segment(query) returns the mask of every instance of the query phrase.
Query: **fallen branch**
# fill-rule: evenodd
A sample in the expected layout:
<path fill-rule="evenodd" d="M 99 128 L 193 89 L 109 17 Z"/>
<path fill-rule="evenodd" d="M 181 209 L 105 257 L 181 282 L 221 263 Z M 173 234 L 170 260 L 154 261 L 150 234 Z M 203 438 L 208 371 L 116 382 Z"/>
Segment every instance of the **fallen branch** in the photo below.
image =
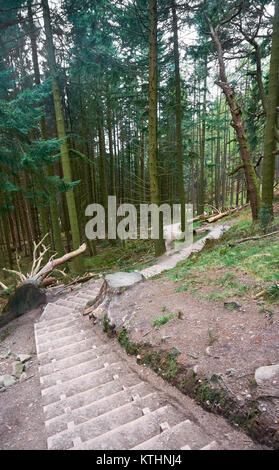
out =
<path fill-rule="evenodd" d="M 257 299 L 258 299 L 264 296 L 266 292 L 266 290 L 263 290 L 258 293 L 252 298 Z"/>
<path fill-rule="evenodd" d="M 0 287 L 2 287 L 2 289 L 7 290 L 8 288 L 5 284 L 0 281 Z"/>
<path fill-rule="evenodd" d="M 4 268 L 3 269 L 4 271 L 15 274 L 19 277 L 22 282 L 25 282 L 27 278 L 27 277 L 20 272 L 17 271 Z"/>
<path fill-rule="evenodd" d="M 56 253 L 52 255 L 47 263 L 44 267 L 40 269 L 43 258 L 48 251 L 50 247 L 45 247 L 42 243 L 45 238 L 48 234 L 46 234 L 44 238 L 37 244 L 34 241 L 33 261 L 30 273 L 25 275 L 21 272 L 19 264 L 19 260 L 17 260 L 19 269 L 19 271 L 11 270 L 4 268 L 2 269 L 6 271 L 17 275 L 22 283 L 22 284 L 31 283 L 37 285 L 41 284 L 48 285 L 49 281 L 43 281 L 56 267 L 83 253 L 86 249 L 86 245 L 85 243 L 75 250 L 62 256 L 62 257 L 55 259 Z M 43 250 L 38 255 L 37 253 L 39 246 L 42 246 Z"/>
<path fill-rule="evenodd" d="M 96 274 L 91 273 L 87 273 L 87 274 L 81 277 L 78 276 L 78 277 L 74 279 L 71 283 L 67 284 L 67 286 L 71 286 L 77 284 L 86 282 L 95 277 L 100 277 L 100 275 L 95 273 Z"/>
<path fill-rule="evenodd" d="M 243 243 L 247 241 L 256 241 L 267 237 L 272 236 L 279 233 L 279 230 L 275 231 L 264 235 L 262 236 L 256 236 L 244 238 L 228 244 L 230 245 L 228 246 L 233 247 L 241 243 Z"/>
<path fill-rule="evenodd" d="M 37 273 L 32 278 L 28 278 L 25 282 L 41 283 L 43 279 L 59 265 L 66 263 L 68 261 L 86 251 L 86 245 L 85 243 L 82 245 L 77 249 L 71 252 L 66 254 L 59 258 L 55 259 L 54 260 L 52 256 L 47 264 Z"/>

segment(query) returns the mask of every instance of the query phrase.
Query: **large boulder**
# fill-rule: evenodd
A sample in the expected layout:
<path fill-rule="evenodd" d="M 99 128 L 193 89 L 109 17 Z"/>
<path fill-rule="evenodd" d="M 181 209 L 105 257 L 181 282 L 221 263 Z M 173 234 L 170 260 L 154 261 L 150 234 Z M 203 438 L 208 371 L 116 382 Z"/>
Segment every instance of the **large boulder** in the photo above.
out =
<path fill-rule="evenodd" d="M 273 382 L 277 379 L 278 381 L 279 377 L 279 364 L 273 364 L 275 365 L 265 366 L 259 367 L 255 372 L 255 378 L 257 385 L 261 385 L 260 386 L 264 385 L 269 382 Z M 279 380 L 278 382 L 278 387 L 279 385 Z"/>
<path fill-rule="evenodd" d="M 279 364 L 274 364 L 272 365 L 259 367 L 255 372 L 255 380 L 257 384 L 257 393 L 258 397 L 266 396 L 279 398 Z"/>
<path fill-rule="evenodd" d="M 33 309 L 34 309 L 46 303 L 47 299 L 44 291 L 31 283 L 25 283 L 16 289 L 14 294 L 10 298 L 8 302 L 0 315 L 0 327 L 2 327 L 14 319 Z"/>

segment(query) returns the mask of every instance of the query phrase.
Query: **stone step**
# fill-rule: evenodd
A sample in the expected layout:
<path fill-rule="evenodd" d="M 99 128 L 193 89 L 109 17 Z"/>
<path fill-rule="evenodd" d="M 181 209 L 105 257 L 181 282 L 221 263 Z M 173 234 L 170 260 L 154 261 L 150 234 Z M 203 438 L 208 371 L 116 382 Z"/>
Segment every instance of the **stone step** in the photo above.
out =
<path fill-rule="evenodd" d="M 189 419 L 178 424 L 171 428 L 169 427 L 168 422 L 163 423 L 160 429 L 160 433 L 132 448 L 131 450 L 153 450 L 166 449 L 166 445 L 169 450 L 178 450 L 187 443 L 187 438 L 192 429 L 193 424 Z M 175 447 L 172 446 L 174 442 Z"/>
<path fill-rule="evenodd" d="M 45 313 L 53 311 L 58 310 L 62 313 L 68 314 L 66 313 L 71 313 L 72 309 L 72 306 L 68 305 L 69 306 L 59 305 L 56 301 L 54 302 L 49 302 L 45 307 L 43 311 L 43 313 Z"/>
<path fill-rule="evenodd" d="M 70 307 L 72 309 L 76 309 L 80 308 L 80 303 L 77 302 L 73 300 L 69 299 L 65 299 L 61 298 L 63 299 L 58 299 L 55 303 L 58 305 L 67 306 L 65 307 Z"/>
<path fill-rule="evenodd" d="M 44 310 L 40 318 L 40 322 L 48 320 L 59 319 L 64 319 L 70 316 L 72 312 L 73 309 L 63 306 L 55 304 L 48 303 L 44 309 Z"/>
<path fill-rule="evenodd" d="M 212 441 L 212 442 L 201 448 L 200 450 L 220 450 L 220 448 L 217 443 L 216 441 Z"/>
<path fill-rule="evenodd" d="M 63 319 L 58 318 L 58 319 L 40 321 L 34 324 L 35 330 L 38 335 L 42 334 L 44 331 L 48 331 L 48 329 L 53 328 L 55 330 L 60 328 L 60 324 L 62 328 L 63 327 L 68 323 L 75 320 L 80 319 L 81 317 L 79 312 L 76 311 Z"/>
<path fill-rule="evenodd" d="M 162 450 L 166 449 L 171 450 L 176 450 L 180 449 L 189 450 L 189 449 L 198 450 L 203 446 L 208 443 L 209 437 L 203 430 L 189 420 L 181 422 L 173 427 L 169 427 L 167 422 L 161 427 L 161 433 L 148 440 L 143 442 L 137 446 L 136 446 L 131 450 Z"/>
<path fill-rule="evenodd" d="M 78 298 L 84 301 L 85 299 L 86 301 L 87 302 L 94 299 L 94 295 L 90 295 L 92 294 L 85 292 L 81 292 L 81 290 L 78 294 Z"/>
<path fill-rule="evenodd" d="M 72 315 L 69 319 L 67 319 L 64 321 L 47 322 L 38 323 L 34 325 L 35 327 L 36 336 L 39 338 L 47 333 L 52 333 L 57 331 L 61 331 L 61 330 L 70 326 L 76 325 L 80 324 L 80 314 L 76 315 Z M 38 329 L 37 325 L 41 325 Z"/>
<path fill-rule="evenodd" d="M 74 324 L 70 325 L 67 326 L 57 331 L 48 332 L 44 331 L 44 333 L 39 335 L 38 338 L 39 343 L 40 347 L 45 343 L 54 343 L 56 339 L 57 340 L 62 338 L 63 336 L 63 339 L 67 337 L 72 336 L 78 332 L 83 331 L 91 331 L 92 334 L 92 326 L 89 322 L 85 323 L 80 320 L 79 322 L 77 318 Z"/>
<path fill-rule="evenodd" d="M 65 337 L 61 337 L 52 341 L 51 338 L 48 342 L 44 342 L 41 344 L 39 340 L 37 344 L 37 349 L 38 355 L 49 351 L 54 352 L 59 349 L 65 346 L 77 343 L 77 342 L 82 340 L 91 338 L 91 336 L 88 330 L 82 331 L 84 330 L 80 330 L 70 335 Z"/>
<path fill-rule="evenodd" d="M 73 355 L 92 349 L 101 345 L 100 340 L 96 337 L 92 336 L 92 338 L 88 339 L 83 339 L 79 341 L 74 344 L 67 345 L 57 349 L 54 351 L 49 351 L 44 353 L 38 354 L 39 365 L 44 365 L 50 363 L 54 360 L 59 360 L 72 357 Z"/>
<path fill-rule="evenodd" d="M 49 437 L 48 440 L 48 448 L 51 450 L 68 449 L 72 447 L 77 437 L 84 441 L 88 440 L 88 437 L 95 438 L 112 430 L 118 429 L 122 425 L 132 422 L 143 416 L 143 410 L 147 407 L 153 411 L 157 409 L 159 405 L 156 399 L 156 392 L 143 398 L 139 398 L 135 401 L 124 404 L 106 413 L 88 420 L 81 424 L 77 425 L 73 422 L 68 423 L 68 429 Z"/>
<path fill-rule="evenodd" d="M 64 383 L 58 383 L 55 385 L 42 390 L 43 404 L 47 405 L 48 404 L 53 402 L 58 401 L 64 397 L 68 397 L 76 393 L 79 393 L 98 386 L 113 379 L 118 380 L 120 376 L 123 381 L 123 376 L 127 371 L 127 367 L 121 362 L 117 362 L 119 363 L 111 364 L 107 367 L 103 367 L 95 371 L 91 372 L 87 374 Z"/>
<path fill-rule="evenodd" d="M 167 421 L 174 426 L 180 419 L 172 406 L 166 405 L 148 413 L 144 414 L 136 419 L 127 423 L 118 426 L 118 427 L 85 442 L 80 439 L 76 438 L 72 449 L 81 450 L 128 450 L 134 447 L 160 433 L 160 425 Z"/>
<path fill-rule="evenodd" d="M 85 406 L 80 407 L 73 410 L 69 407 L 68 407 L 66 412 L 62 415 L 55 417 L 46 421 L 46 430 L 49 435 L 60 432 L 67 429 L 68 423 L 74 422 L 75 425 L 81 424 L 91 419 L 107 413 L 128 403 L 144 397 L 151 393 L 151 387 L 142 382 L 132 387 L 125 387 L 125 390 L 117 390 L 114 394 L 113 390 L 108 390 L 108 395 L 97 399 L 90 403 L 86 403 Z"/>
<path fill-rule="evenodd" d="M 72 296 L 67 298 L 67 301 L 72 302 L 77 305 L 79 305 L 79 307 L 83 307 L 88 301 L 87 299 L 81 298 L 77 295 L 72 295 Z"/>
<path fill-rule="evenodd" d="M 107 382 L 92 387 L 87 390 L 77 393 L 69 397 L 63 397 L 63 399 L 58 402 L 51 403 L 43 407 L 44 413 L 46 419 L 51 419 L 65 414 L 65 410 L 73 410 L 83 407 L 110 395 L 123 390 L 123 387 L 127 388 L 139 385 L 140 384 L 138 376 L 132 373 L 125 375 L 125 380 L 120 377 L 117 381 L 108 377 Z"/>
<path fill-rule="evenodd" d="M 111 350 L 110 346 L 105 344 L 101 346 L 91 348 L 79 353 L 75 354 L 71 356 L 68 356 L 64 359 L 56 360 L 50 363 L 40 366 L 39 367 L 39 372 L 41 377 L 60 371 L 62 371 L 90 360 L 107 354 L 112 351 Z"/>
<path fill-rule="evenodd" d="M 90 371 L 91 372 L 102 368 L 110 364 L 117 363 L 119 360 L 118 356 L 114 353 L 111 352 L 96 358 L 92 357 L 92 355 L 90 359 L 79 364 L 74 365 L 64 370 L 54 372 L 47 376 L 41 377 L 40 381 L 44 388 L 49 387 L 56 384 L 58 380 L 64 383 L 75 378 L 85 375 Z"/>

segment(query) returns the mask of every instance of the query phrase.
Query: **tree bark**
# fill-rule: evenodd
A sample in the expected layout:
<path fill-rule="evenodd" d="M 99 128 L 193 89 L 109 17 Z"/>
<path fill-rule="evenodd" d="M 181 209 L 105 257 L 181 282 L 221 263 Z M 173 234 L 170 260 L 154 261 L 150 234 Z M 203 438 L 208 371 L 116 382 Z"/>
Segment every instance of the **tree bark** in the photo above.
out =
<path fill-rule="evenodd" d="M 258 187 L 257 177 L 254 168 L 248 141 L 243 122 L 241 110 L 236 101 L 235 95 L 229 83 L 227 78 L 222 46 L 218 34 L 217 28 L 214 29 L 210 20 L 206 13 L 205 15 L 210 31 L 211 36 L 215 44 L 218 56 L 219 67 L 221 82 L 217 82 L 217 83 L 223 91 L 230 109 L 232 118 L 231 126 L 235 129 L 240 149 L 240 154 L 244 165 L 244 169 L 248 192 L 250 201 L 253 220 L 257 220 L 260 207 L 260 197 Z"/>
<path fill-rule="evenodd" d="M 43 14 L 47 46 L 48 65 L 52 76 L 52 87 L 56 121 L 58 138 L 62 139 L 61 148 L 61 161 L 65 180 L 68 184 L 72 182 L 72 175 L 69 155 L 68 146 L 66 139 L 66 134 L 59 86 L 57 76 L 56 65 L 52 32 L 48 2 L 48 0 L 42 0 Z M 69 190 L 66 194 L 67 205 L 68 209 L 73 243 L 73 248 L 78 248 L 80 244 L 80 237 L 77 212 L 74 194 L 74 190 Z M 73 267 L 76 272 L 80 272 L 83 268 L 82 258 L 78 257 L 73 263 Z"/>
<path fill-rule="evenodd" d="M 269 87 L 267 108 L 267 115 L 265 132 L 264 147 L 263 169 L 262 178 L 262 196 L 263 208 L 265 209 L 273 216 L 274 179 L 275 173 L 275 152 L 277 145 L 275 135 L 278 120 L 277 109 L 279 102 L 279 32 L 279 0 L 275 0 L 275 11 L 271 53 L 270 66 Z"/>
<path fill-rule="evenodd" d="M 174 54 L 175 75 L 176 93 L 176 103 L 175 107 L 176 115 L 176 152 L 177 160 L 178 182 L 178 187 L 179 199 L 181 206 L 181 231 L 185 233 L 185 192 L 184 188 L 183 167 L 183 156 L 182 133 L 182 122 L 181 99 L 181 94 L 179 53 L 178 34 L 177 16 L 176 9 L 176 1 L 172 0 L 171 9 L 172 7 L 172 26 L 173 32 Z"/>
<path fill-rule="evenodd" d="M 150 198 L 152 203 L 160 205 L 160 190 L 158 173 L 157 150 L 157 69 L 158 65 L 157 36 L 157 0 L 149 0 L 150 37 L 149 44 L 149 102 L 148 125 L 148 155 L 149 167 L 150 189 Z M 160 219 L 160 235 L 158 240 L 155 240 L 155 255 L 158 256 L 162 254 L 166 251 L 163 235 L 163 221 L 161 216 Z"/>

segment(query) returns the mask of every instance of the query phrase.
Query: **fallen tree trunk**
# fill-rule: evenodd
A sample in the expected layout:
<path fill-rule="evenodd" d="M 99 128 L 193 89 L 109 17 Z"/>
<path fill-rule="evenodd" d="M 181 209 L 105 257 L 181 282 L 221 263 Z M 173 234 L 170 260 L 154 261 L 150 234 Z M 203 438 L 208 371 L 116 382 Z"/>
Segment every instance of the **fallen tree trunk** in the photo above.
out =
<path fill-rule="evenodd" d="M 60 265 L 81 254 L 86 250 L 86 244 L 81 245 L 78 249 L 66 254 L 59 258 L 55 259 L 51 258 L 43 268 L 39 270 L 43 257 L 48 250 L 48 248 L 44 247 L 42 244 L 43 239 L 37 246 L 34 242 L 33 262 L 31 270 L 29 274 L 25 275 L 21 272 L 20 267 L 18 262 L 19 271 L 11 271 L 18 275 L 18 276 L 22 282 L 16 289 L 13 295 L 9 299 L 3 310 L 0 314 L 0 328 L 14 319 L 33 309 L 34 309 L 46 303 L 46 297 L 45 290 L 38 287 L 43 286 L 44 287 L 54 282 L 56 278 L 46 278 L 48 274 L 50 274 L 56 266 Z M 36 256 L 37 250 L 40 245 L 43 246 L 43 250 L 38 257 Z"/>
<path fill-rule="evenodd" d="M 81 245 L 79 248 L 56 259 L 54 257 L 55 255 L 52 256 L 44 267 L 39 270 L 42 260 L 45 254 L 49 248 L 46 248 L 43 244 L 43 251 L 39 254 L 38 259 L 36 255 L 38 247 L 41 245 L 43 240 L 41 240 L 37 246 L 35 243 L 35 247 L 33 253 L 33 262 L 31 270 L 29 274 L 25 275 L 20 271 L 9 270 L 4 268 L 5 271 L 14 273 L 19 277 L 23 284 L 29 284 L 40 285 L 47 276 L 58 266 L 67 262 L 73 258 L 85 252 L 86 248 L 86 244 Z"/>
<path fill-rule="evenodd" d="M 243 243 L 247 241 L 255 241 L 272 236 L 276 234 L 279 234 L 279 230 L 275 231 L 264 235 L 262 236 L 256 236 L 244 238 L 228 244 L 230 245 L 228 246 L 233 247 L 239 244 Z"/>
<path fill-rule="evenodd" d="M 195 217 L 194 217 L 191 222 L 194 222 L 192 223 L 196 222 L 206 219 L 207 215 L 203 214 L 200 215 Z"/>
<path fill-rule="evenodd" d="M 25 282 L 30 282 L 40 284 L 45 277 L 49 274 L 58 266 L 65 263 L 75 257 L 85 252 L 86 248 L 86 244 L 85 243 L 82 245 L 77 249 L 71 252 L 66 254 L 59 258 L 55 259 L 50 259 L 48 263 L 34 276 L 32 278 L 28 278 Z"/>
<path fill-rule="evenodd" d="M 217 215 L 211 217 L 205 220 L 207 221 L 205 222 L 212 223 L 228 215 L 230 215 L 234 213 L 235 212 L 239 211 L 243 209 L 249 205 L 249 203 L 246 204 L 233 209 L 230 209 Z"/>

